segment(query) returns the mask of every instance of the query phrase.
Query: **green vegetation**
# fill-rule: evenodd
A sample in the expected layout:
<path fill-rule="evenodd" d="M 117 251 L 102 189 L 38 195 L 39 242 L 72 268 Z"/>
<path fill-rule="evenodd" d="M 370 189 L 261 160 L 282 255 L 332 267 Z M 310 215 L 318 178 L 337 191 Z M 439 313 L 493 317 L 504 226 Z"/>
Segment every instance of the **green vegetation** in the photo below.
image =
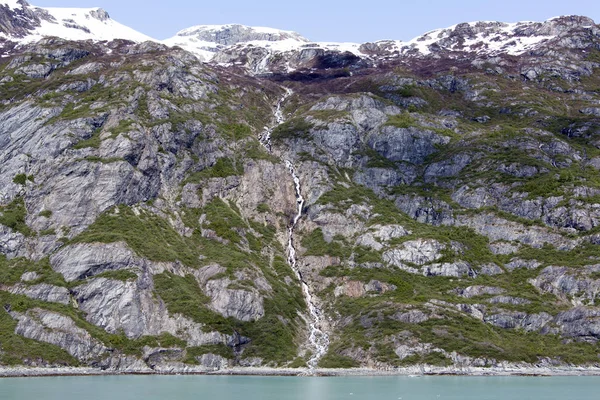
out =
<path fill-rule="evenodd" d="M 34 182 L 34 175 L 18 174 L 13 178 L 13 181 L 15 184 L 24 185 L 28 182 L 26 181 Z"/>
<path fill-rule="evenodd" d="M 276 142 L 285 140 L 298 138 L 303 139 L 308 139 L 310 136 L 310 130 L 314 127 L 311 123 L 302 118 L 294 118 L 280 125 L 273 130 L 271 137 L 272 141 Z"/>
<path fill-rule="evenodd" d="M 255 322 L 244 322 L 231 318 L 226 318 L 207 308 L 208 299 L 203 293 L 193 276 L 179 277 L 169 273 L 155 276 L 155 285 L 157 294 L 166 302 L 169 312 L 182 314 L 197 322 L 205 325 L 208 329 L 230 334 L 236 332 L 252 339 L 251 345 L 246 349 L 244 355 L 262 357 L 267 361 L 279 364 L 287 362 L 296 356 L 295 336 L 296 324 L 291 322 L 297 318 L 296 311 L 303 305 L 301 292 L 296 293 L 295 301 L 291 302 L 285 288 L 276 287 L 272 299 L 265 299 L 265 317 Z M 212 352 L 204 348 L 205 353 L 198 354 L 198 350 L 193 350 L 186 362 L 192 362 L 195 356 Z M 288 324 L 284 324 L 276 315 L 281 315 L 290 319 Z M 231 354 L 226 352 L 227 358 L 231 358 Z"/>
<path fill-rule="evenodd" d="M 51 365 L 62 366 L 78 366 L 79 364 L 77 360 L 65 351 L 59 347 L 25 338 L 15 333 L 17 321 L 13 319 L 3 307 L 0 307 L 0 365 L 22 365 L 24 360 L 39 361 L 43 361 Z M 8 296 L 0 291 L 0 299 L 3 305 L 7 304 Z"/>
<path fill-rule="evenodd" d="M 319 110 L 315 111 L 308 111 L 308 115 L 325 122 L 333 122 L 342 119 L 349 118 L 350 114 L 346 111 L 332 110 Z"/>
<path fill-rule="evenodd" d="M 88 156 L 82 159 L 78 159 L 77 161 L 81 161 L 80 160 L 94 163 L 97 162 L 105 164 L 108 164 L 118 162 L 122 162 L 126 161 L 122 158 L 117 157 L 109 158 L 103 158 L 95 156 Z"/>
<path fill-rule="evenodd" d="M 362 153 L 364 155 L 368 157 L 369 159 L 366 166 L 369 168 L 389 168 L 396 169 L 396 164 L 392 161 L 386 158 L 373 149 L 368 147 L 366 147 Z"/>
<path fill-rule="evenodd" d="M 193 240 L 180 236 L 166 220 L 143 209 L 138 209 L 134 212 L 133 208 L 121 205 L 99 216 L 93 224 L 84 232 L 75 238 L 72 242 L 83 242 L 90 243 L 94 242 L 109 243 L 123 241 L 139 255 L 154 261 L 173 261 L 178 260 L 189 266 L 198 266 L 200 252 Z"/>
<path fill-rule="evenodd" d="M 116 137 L 120 134 L 129 132 L 134 129 L 133 128 L 135 124 L 135 121 L 130 119 L 126 119 L 124 120 L 120 120 L 118 125 L 110 130 L 110 131 L 114 137 Z"/>
<path fill-rule="evenodd" d="M 264 203 L 262 203 L 257 206 L 257 211 L 260 213 L 270 213 L 271 211 L 270 207 L 266 204 Z"/>
<path fill-rule="evenodd" d="M 8 260 L 5 255 L 0 254 L 0 285 L 13 285 L 19 282 L 23 274 L 27 272 L 35 272 L 40 276 L 34 283 L 46 283 L 58 286 L 66 286 L 66 283 L 62 275 L 54 271 L 51 267 L 48 258 L 45 258 L 37 262 L 31 261 L 24 258 L 17 258 Z"/>
<path fill-rule="evenodd" d="M 95 148 L 99 148 L 102 142 L 101 138 L 100 137 L 100 131 L 96 131 L 87 139 L 82 140 L 73 145 L 73 149 Z"/>
<path fill-rule="evenodd" d="M 220 133 L 226 138 L 230 140 L 238 141 L 252 136 L 252 132 L 251 127 L 245 124 L 233 123 L 231 124 L 222 124 L 220 127 Z"/>
<path fill-rule="evenodd" d="M 226 359 L 232 359 L 234 355 L 232 349 L 226 345 L 220 344 L 214 345 L 207 345 L 196 347 L 190 347 L 186 349 L 186 357 L 184 362 L 188 364 L 199 364 L 197 357 L 207 354 L 212 354 L 220 356 Z"/>
<path fill-rule="evenodd" d="M 587 343 L 579 343 L 575 342 L 566 344 L 559 337 L 551 335 L 541 335 L 537 333 L 527 333 L 523 331 L 498 328 L 475 319 L 455 313 L 450 313 L 443 319 L 434 319 L 418 324 L 406 324 L 394 321 L 388 319 L 376 324 L 372 331 L 383 340 L 388 336 L 404 330 L 411 332 L 424 343 L 431 343 L 436 347 L 443 349 L 449 352 L 455 351 L 468 356 L 516 362 L 521 361 L 532 363 L 538 363 L 540 356 L 561 359 L 564 363 L 584 364 L 597 362 L 597 346 Z M 396 365 L 402 364 L 398 358 Z"/>
<path fill-rule="evenodd" d="M 38 214 L 40 217 L 49 218 L 51 217 L 53 213 L 52 212 L 51 210 L 44 210 Z"/>
<path fill-rule="evenodd" d="M 31 309 L 38 308 L 62 314 L 72 319 L 78 327 L 85 329 L 96 339 L 104 343 L 107 347 L 117 349 L 126 354 L 138 356 L 142 355 L 143 346 L 156 347 L 177 347 L 182 348 L 186 347 L 186 342 L 169 334 L 163 334 L 159 336 L 144 336 L 138 339 L 129 339 L 123 333 L 115 334 L 109 334 L 104 330 L 86 321 L 85 316 L 79 311 L 71 307 L 53 303 L 46 303 L 18 295 L 14 295 L 0 291 L 0 303 L 14 311 L 24 313 Z M 13 333 L 16 323 L 4 309 L 0 309 L 0 346 L 6 345 L 2 350 L 6 350 L 6 354 L 0 353 L 0 361 L 9 364 L 20 364 L 23 360 L 31 357 L 44 360 L 58 364 L 71 365 L 77 365 L 77 361 L 55 346 L 26 339 Z"/>
<path fill-rule="evenodd" d="M 327 255 L 337 257 L 349 256 L 347 244 L 346 244 L 339 240 L 333 240 L 329 243 L 325 242 L 322 230 L 320 228 L 315 230 L 310 234 L 303 237 L 302 242 L 302 246 L 306 248 L 305 256 L 323 256 Z"/>
<path fill-rule="evenodd" d="M 389 116 L 388 120 L 385 125 L 392 126 L 399 128 L 409 128 L 417 125 L 415 119 L 407 112 L 403 113 Z"/>
<path fill-rule="evenodd" d="M 236 176 L 244 174 L 244 167 L 241 161 L 237 162 L 229 158 L 219 158 L 213 166 L 205 170 L 191 174 L 186 181 L 189 183 L 201 183 L 203 180 L 213 178 L 225 178 L 231 176 Z"/>
<path fill-rule="evenodd" d="M 342 350 L 344 346 L 336 346 L 335 344 L 330 347 L 328 352 L 319 362 L 319 367 L 324 368 L 355 368 L 361 365 L 355 360 L 349 357 L 339 354 L 338 351 Z"/>
<path fill-rule="evenodd" d="M 5 206 L 0 206 L 0 224 L 8 227 L 15 231 L 27 236 L 31 236 L 32 232 L 25 220 L 27 215 L 27 211 L 23 197 L 17 197 L 9 204 Z"/>

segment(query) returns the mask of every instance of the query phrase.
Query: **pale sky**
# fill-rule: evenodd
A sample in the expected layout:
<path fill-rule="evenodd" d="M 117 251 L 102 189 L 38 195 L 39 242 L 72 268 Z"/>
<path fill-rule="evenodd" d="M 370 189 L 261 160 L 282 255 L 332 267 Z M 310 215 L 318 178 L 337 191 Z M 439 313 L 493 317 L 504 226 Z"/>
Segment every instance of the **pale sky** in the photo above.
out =
<path fill-rule="evenodd" d="M 409 40 L 428 31 L 453 25 L 458 23 L 482 20 L 493 20 L 512 22 L 527 20 L 542 21 L 555 16 L 571 14 L 586 15 L 600 23 L 600 0 L 503 0 L 493 1 L 467 0 L 363 0 L 359 1 L 347 0 L 296 0 L 292 1 L 278 0 L 210 0 L 206 1 L 182 0 L 28 0 L 33 5 L 45 7 L 102 7 L 116 20 L 156 39 L 163 39 L 173 36 L 180 30 L 194 25 L 239 23 L 252 26 L 265 26 L 298 32 L 312 41 L 365 42 L 386 39 Z"/>

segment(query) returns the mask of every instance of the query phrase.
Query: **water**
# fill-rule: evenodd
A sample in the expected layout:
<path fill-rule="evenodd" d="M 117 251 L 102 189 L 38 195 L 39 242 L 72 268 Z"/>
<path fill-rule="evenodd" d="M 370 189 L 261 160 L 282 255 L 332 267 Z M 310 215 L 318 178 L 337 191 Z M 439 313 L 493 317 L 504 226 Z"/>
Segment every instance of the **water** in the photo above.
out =
<path fill-rule="evenodd" d="M 308 343 L 313 351 L 313 356 L 307 361 L 308 369 L 307 374 L 312 375 L 320 359 L 327 353 L 329 345 L 329 337 L 323 328 L 323 322 L 322 313 L 317 304 L 307 282 L 303 278 L 297 264 L 296 250 L 294 246 L 294 231 L 300 219 L 301 219 L 305 201 L 302 194 L 300 179 L 296 173 L 294 165 L 286 159 L 285 164 L 291 175 L 295 188 L 295 192 L 297 203 L 297 213 L 288 229 L 288 244 L 287 248 L 288 262 L 290 266 L 297 276 L 302 286 L 302 291 L 309 310 L 310 321 L 308 321 L 309 331 Z M 285 122 L 285 118 L 282 107 L 285 102 L 294 92 L 290 89 L 285 87 L 285 93 L 278 102 L 273 114 L 275 121 L 275 125 L 271 126 L 267 126 L 259 138 L 259 140 L 270 153 L 272 149 L 271 136 L 274 129 Z"/>
<path fill-rule="evenodd" d="M 310 344 L 315 351 L 312 357 L 307 362 L 309 369 L 308 373 L 312 374 L 320 359 L 327 353 L 329 345 L 329 337 L 322 327 L 322 313 L 314 299 L 307 281 L 303 277 L 297 265 L 296 250 L 294 246 L 294 231 L 300 219 L 301 219 L 305 201 L 302 195 L 300 180 L 296 174 L 294 166 L 290 161 L 286 161 L 286 165 L 294 181 L 297 203 L 297 214 L 294 219 L 288 230 L 288 263 L 297 276 L 302 286 L 303 294 L 309 310 L 311 320 L 309 323 L 309 340 Z"/>
<path fill-rule="evenodd" d="M 7 400 L 181 400 L 334 400 L 342 399 L 355 400 L 363 399 L 386 400 L 436 400 L 441 399 L 472 400 L 584 400 L 600 398 L 600 377 L 552 377 L 548 378 L 520 377 L 350 377 L 331 378 L 297 377 L 189 376 L 101 376 L 93 377 L 13 378 L 0 379 L 0 399 Z"/>

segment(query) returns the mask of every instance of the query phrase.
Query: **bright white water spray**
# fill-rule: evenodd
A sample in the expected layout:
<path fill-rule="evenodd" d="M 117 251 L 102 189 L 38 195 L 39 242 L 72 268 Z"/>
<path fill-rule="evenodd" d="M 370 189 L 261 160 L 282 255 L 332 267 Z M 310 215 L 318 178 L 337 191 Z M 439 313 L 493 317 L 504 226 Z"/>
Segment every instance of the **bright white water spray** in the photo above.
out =
<path fill-rule="evenodd" d="M 292 177 L 294 184 L 297 208 L 297 212 L 291 224 L 288 229 L 288 241 L 287 248 L 288 262 L 301 284 L 304 297 L 308 307 L 310 320 L 309 322 L 309 343 L 314 352 L 312 356 L 308 361 L 309 373 L 315 369 L 320 359 L 327 353 L 330 341 L 328 335 L 323 328 L 323 315 L 310 290 L 308 283 L 303 277 L 298 265 L 294 243 L 294 232 L 297 225 L 302 217 L 305 201 L 302 195 L 302 190 L 300 181 L 295 168 L 291 161 L 286 160 L 285 163 Z M 266 127 L 260 138 L 261 143 L 271 153 L 271 135 L 274 129 L 285 122 L 282 107 L 284 103 L 294 92 L 286 88 L 286 92 L 277 104 L 274 114 L 276 124 L 271 127 Z"/>

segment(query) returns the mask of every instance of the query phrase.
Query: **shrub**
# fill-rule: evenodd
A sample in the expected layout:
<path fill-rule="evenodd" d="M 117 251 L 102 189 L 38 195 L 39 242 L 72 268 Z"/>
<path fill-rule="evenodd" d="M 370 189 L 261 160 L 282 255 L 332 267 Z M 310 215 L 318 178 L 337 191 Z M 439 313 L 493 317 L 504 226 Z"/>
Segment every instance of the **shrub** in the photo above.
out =
<path fill-rule="evenodd" d="M 15 231 L 19 232 L 26 236 L 32 236 L 32 231 L 27 225 L 25 220 L 27 215 L 24 199 L 22 197 L 18 197 L 6 206 L 0 208 L 0 224 L 8 227 Z"/>

